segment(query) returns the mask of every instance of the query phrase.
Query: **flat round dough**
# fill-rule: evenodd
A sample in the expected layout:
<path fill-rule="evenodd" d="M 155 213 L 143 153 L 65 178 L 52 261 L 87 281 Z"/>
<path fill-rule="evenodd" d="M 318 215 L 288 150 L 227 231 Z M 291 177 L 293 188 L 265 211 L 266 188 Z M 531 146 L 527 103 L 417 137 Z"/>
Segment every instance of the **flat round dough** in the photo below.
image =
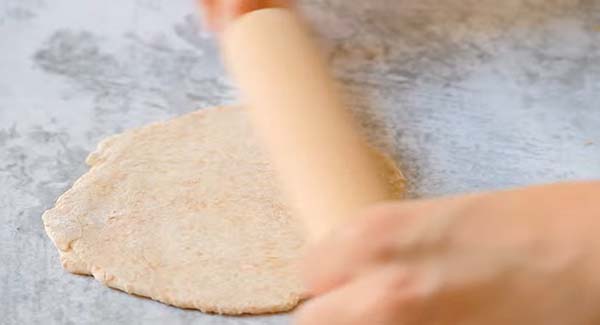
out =
<path fill-rule="evenodd" d="M 273 172 L 252 133 L 246 114 L 242 109 L 229 107 L 200 110 L 166 122 L 154 124 L 111 137 L 101 142 L 96 151 L 89 155 L 86 162 L 92 168 L 58 199 L 55 207 L 45 212 L 43 218 L 46 231 L 58 249 L 63 267 L 72 273 L 89 274 L 108 286 L 180 307 L 224 314 L 254 314 L 287 311 L 296 306 L 303 296 L 297 265 L 305 240 L 301 224 L 291 216 Z M 384 170 L 399 190 L 403 189 L 403 177 L 386 157 Z"/>

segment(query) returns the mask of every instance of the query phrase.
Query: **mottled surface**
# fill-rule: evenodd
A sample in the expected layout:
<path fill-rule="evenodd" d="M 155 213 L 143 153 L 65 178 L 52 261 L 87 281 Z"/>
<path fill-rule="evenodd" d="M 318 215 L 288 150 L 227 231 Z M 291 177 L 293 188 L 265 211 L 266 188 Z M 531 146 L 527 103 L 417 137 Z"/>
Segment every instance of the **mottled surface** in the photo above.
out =
<path fill-rule="evenodd" d="M 356 110 L 381 143 L 388 146 L 405 168 L 412 196 L 431 196 L 562 180 L 600 178 L 600 0 L 420 0 L 375 0 L 369 1 L 313 0 L 302 2 L 308 19 L 316 24 L 322 43 Z M 40 215 L 85 170 L 84 158 L 100 139 L 125 129 L 170 117 L 202 107 L 235 102 L 235 94 L 218 61 L 213 41 L 204 35 L 195 16 L 192 0 L 125 0 L 117 2 L 96 0 L 0 0 L 0 222 L 0 322 L 8 324 L 50 323 L 63 324 L 115 323 L 282 324 L 290 319 L 284 315 L 259 318 L 226 318 L 181 310 L 106 288 L 90 278 L 71 275 L 61 269 L 56 252 L 43 230 Z"/>

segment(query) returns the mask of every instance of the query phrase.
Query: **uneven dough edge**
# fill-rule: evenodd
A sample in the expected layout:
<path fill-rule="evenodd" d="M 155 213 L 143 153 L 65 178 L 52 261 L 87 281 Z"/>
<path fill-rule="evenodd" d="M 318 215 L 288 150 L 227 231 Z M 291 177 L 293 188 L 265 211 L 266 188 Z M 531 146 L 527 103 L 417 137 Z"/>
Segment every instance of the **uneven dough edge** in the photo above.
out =
<path fill-rule="evenodd" d="M 87 156 L 86 162 L 91 168 L 74 182 L 73 186 L 57 199 L 55 206 L 45 212 L 42 216 L 46 232 L 59 252 L 61 263 L 64 269 L 74 274 L 87 275 L 93 276 L 99 282 L 112 288 L 131 294 L 152 299 L 170 305 L 187 309 L 195 309 L 208 313 L 235 315 L 252 314 L 264 314 L 284 312 L 294 309 L 304 298 L 302 294 L 291 294 L 286 300 L 279 304 L 273 304 L 262 306 L 243 306 L 239 308 L 224 307 L 205 302 L 200 303 L 185 301 L 166 295 L 153 295 L 144 288 L 125 283 L 120 279 L 101 268 L 84 261 L 78 257 L 76 251 L 73 247 L 79 238 L 76 233 L 81 233 L 81 225 L 71 224 L 66 227 L 69 231 L 57 233 L 52 228 L 52 223 L 59 223 L 67 218 L 58 211 L 62 201 L 86 177 L 98 166 L 104 162 L 102 155 L 119 138 L 131 133 L 136 133 L 143 129 L 160 127 L 171 120 L 154 123 L 138 128 L 128 130 L 120 134 L 111 136 L 98 143 L 97 148 Z M 405 178 L 400 170 L 389 156 L 375 151 L 382 160 L 382 173 L 394 174 L 394 179 L 389 182 L 396 184 L 398 198 L 401 198 L 404 191 Z M 201 114 L 213 109 L 227 109 L 220 107 L 204 109 L 174 118 L 179 119 L 186 116 Z M 64 233 L 69 233 L 68 237 Z"/>
<path fill-rule="evenodd" d="M 279 313 L 289 311 L 295 308 L 303 299 L 302 295 L 293 296 L 285 303 L 272 305 L 261 307 L 251 307 L 235 308 L 221 307 L 217 305 L 204 302 L 199 304 L 186 302 L 173 297 L 165 296 L 155 296 L 139 287 L 128 285 L 120 281 L 120 279 L 100 268 L 92 266 L 90 272 L 83 274 L 93 276 L 99 282 L 111 288 L 136 296 L 146 298 L 179 308 L 197 310 L 206 313 L 225 315 L 259 315 Z M 81 274 L 70 270 L 67 271 L 77 274 Z"/>
<path fill-rule="evenodd" d="M 232 107 L 209 107 L 163 121 L 151 123 L 140 127 L 127 130 L 121 133 L 110 136 L 100 141 L 94 150 L 87 155 L 85 162 L 90 168 L 74 182 L 69 189 L 57 198 L 53 207 L 45 211 L 42 216 L 45 231 L 58 251 L 61 265 L 65 270 L 73 274 L 90 276 L 99 282 L 109 287 L 126 293 L 156 301 L 179 308 L 198 310 L 205 313 L 228 315 L 260 315 L 286 312 L 295 308 L 305 297 L 301 294 L 291 294 L 284 303 L 261 306 L 244 306 L 240 308 L 232 308 L 204 302 L 199 303 L 183 301 L 174 297 L 160 295 L 155 297 L 141 288 L 126 284 L 117 277 L 108 273 L 100 267 L 90 264 L 80 259 L 72 247 L 80 236 L 65 236 L 54 231 L 50 223 L 62 221 L 67 217 L 56 212 L 61 203 L 86 176 L 90 175 L 94 168 L 104 162 L 102 155 L 116 140 L 129 134 L 139 132 L 140 130 L 160 127 L 173 120 L 194 115 L 201 115 L 210 110 L 226 110 Z"/>
<path fill-rule="evenodd" d="M 301 295 L 293 295 L 285 303 L 272 305 L 263 307 L 245 307 L 241 309 L 234 308 L 220 307 L 214 304 L 208 304 L 204 303 L 200 304 L 191 303 L 174 298 L 161 296 L 153 296 L 149 293 L 145 293 L 139 288 L 122 283 L 119 278 L 107 273 L 102 269 L 94 266 L 88 267 L 87 264 L 78 259 L 73 251 L 65 252 L 59 251 L 61 263 L 64 269 L 73 274 L 90 276 L 107 287 L 140 297 L 146 298 L 179 308 L 200 310 L 201 312 L 208 313 L 230 315 L 258 315 L 271 314 L 285 312 L 292 310 L 305 298 Z"/>

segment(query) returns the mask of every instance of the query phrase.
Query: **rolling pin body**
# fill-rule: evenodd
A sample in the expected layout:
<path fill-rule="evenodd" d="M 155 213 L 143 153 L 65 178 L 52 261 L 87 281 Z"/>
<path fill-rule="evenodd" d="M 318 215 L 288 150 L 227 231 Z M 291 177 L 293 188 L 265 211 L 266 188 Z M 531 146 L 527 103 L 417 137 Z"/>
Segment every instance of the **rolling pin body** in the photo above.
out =
<path fill-rule="evenodd" d="M 303 219 L 313 239 L 317 239 L 368 205 L 390 198 L 390 190 L 386 181 L 378 168 L 373 154 L 359 133 L 350 113 L 344 107 L 335 84 L 329 74 L 317 48 L 311 39 L 307 29 L 296 15 L 285 9 L 262 9 L 242 16 L 225 30 L 222 41 L 226 65 L 240 88 L 256 131 L 263 142 L 296 214 Z"/>

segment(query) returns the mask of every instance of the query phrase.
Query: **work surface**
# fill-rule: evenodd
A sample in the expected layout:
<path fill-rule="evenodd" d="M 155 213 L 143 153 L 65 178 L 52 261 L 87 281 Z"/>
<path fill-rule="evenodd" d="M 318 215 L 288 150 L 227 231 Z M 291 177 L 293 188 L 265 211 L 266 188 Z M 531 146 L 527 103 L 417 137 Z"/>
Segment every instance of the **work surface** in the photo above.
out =
<path fill-rule="evenodd" d="M 563 180 L 600 178 L 600 0 L 525 0 L 315 1 L 301 2 L 307 17 L 315 25 L 328 59 L 344 86 L 350 103 L 379 143 L 385 146 L 404 167 L 412 197 L 426 197 Z M 173 324 L 287 324 L 288 316 L 257 318 L 227 318 L 174 308 L 106 288 L 91 278 L 69 274 L 61 269 L 56 251 L 44 231 L 40 216 L 86 169 L 84 158 L 100 139 L 128 128 L 166 119 L 198 108 L 235 102 L 235 94 L 219 63 L 213 40 L 203 34 L 191 0 L 70 1 L 66 0 L 0 0 L 0 324 L 168 323 Z"/>

